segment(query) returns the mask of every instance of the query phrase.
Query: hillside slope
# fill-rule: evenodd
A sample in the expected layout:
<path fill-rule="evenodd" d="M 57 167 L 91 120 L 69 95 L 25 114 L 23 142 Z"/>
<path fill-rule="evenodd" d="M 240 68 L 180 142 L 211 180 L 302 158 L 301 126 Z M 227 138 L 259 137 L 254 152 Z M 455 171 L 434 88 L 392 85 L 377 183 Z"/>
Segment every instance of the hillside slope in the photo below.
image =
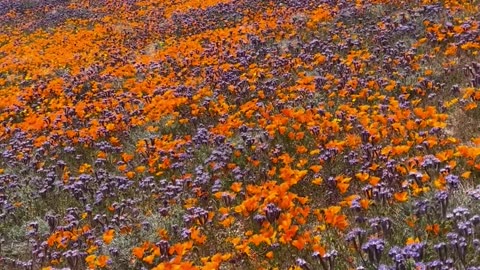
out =
<path fill-rule="evenodd" d="M 169 1 L 1 0 L 0 13 L 0 269 L 308 269 L 479 269 L 480 223 L 480 159 L 480 17 L 478 0 L 381 1 L 313 0 L 183 0 Z"/>

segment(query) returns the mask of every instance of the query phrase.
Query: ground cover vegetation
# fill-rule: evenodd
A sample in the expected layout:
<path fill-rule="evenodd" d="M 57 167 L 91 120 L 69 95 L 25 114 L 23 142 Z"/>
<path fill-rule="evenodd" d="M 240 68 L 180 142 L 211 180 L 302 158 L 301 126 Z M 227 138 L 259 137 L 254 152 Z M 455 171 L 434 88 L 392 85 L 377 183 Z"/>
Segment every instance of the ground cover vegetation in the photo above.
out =
<path fill-rule="evenodd" d="M 380 0 L 202 0 L 97 0 L 28 0 L 0 2 L 0 269 L 245 269 L 480 269 L 480 55 L 479 0 L 384 1 Z"/>

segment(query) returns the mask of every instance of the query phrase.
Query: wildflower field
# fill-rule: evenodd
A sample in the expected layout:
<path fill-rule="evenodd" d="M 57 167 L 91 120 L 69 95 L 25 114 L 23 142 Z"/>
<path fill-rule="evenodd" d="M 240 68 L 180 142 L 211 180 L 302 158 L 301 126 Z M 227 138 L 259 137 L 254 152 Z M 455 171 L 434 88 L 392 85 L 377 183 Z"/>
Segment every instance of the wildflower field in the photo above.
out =
<path fill-rule="evenodd" d="M 307 270 L 380 269 L 405 270 L 480 269 L 480 87 L 480 0 L 111 0 L 0 0 L 0 269 L 83 269 L 300 269 Z"/>

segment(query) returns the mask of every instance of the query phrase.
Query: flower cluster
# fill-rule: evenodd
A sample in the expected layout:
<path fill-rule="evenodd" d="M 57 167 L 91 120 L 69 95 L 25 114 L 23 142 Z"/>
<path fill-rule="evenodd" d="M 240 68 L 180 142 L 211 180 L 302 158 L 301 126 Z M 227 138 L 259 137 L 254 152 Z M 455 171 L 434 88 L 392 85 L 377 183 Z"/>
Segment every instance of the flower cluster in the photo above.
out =
<path fill-rule="evenodd" d="M 480 174 L 480 131 L 478 127 L 480 92 L 480 10 L 477 1 L 455 0 L 396 1 L 298 0 L 192 0 L 174 1 L 144 0 L 0 1 L 0 251 L 0 265 L 10 269 L 340 269 L 476 269 L 480 267 L 480 216 L 478 178 Z"/>

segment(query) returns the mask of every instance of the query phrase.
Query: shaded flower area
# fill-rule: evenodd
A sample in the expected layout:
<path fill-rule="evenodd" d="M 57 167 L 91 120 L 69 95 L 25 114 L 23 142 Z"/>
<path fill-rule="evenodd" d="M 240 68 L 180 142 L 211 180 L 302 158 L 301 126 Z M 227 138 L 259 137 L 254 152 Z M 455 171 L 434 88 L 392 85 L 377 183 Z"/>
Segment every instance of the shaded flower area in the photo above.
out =
<path fill-rule="evenodd" d="M 230 269 L 480 269 L 480 107 L 480 2 L 476 0 L 425 0 L 421 1 L 345 0 L 188 0 L 176 1 L 160 0 L 90 1 L 86 0 L 0 1 L 0 269 Z"/>

